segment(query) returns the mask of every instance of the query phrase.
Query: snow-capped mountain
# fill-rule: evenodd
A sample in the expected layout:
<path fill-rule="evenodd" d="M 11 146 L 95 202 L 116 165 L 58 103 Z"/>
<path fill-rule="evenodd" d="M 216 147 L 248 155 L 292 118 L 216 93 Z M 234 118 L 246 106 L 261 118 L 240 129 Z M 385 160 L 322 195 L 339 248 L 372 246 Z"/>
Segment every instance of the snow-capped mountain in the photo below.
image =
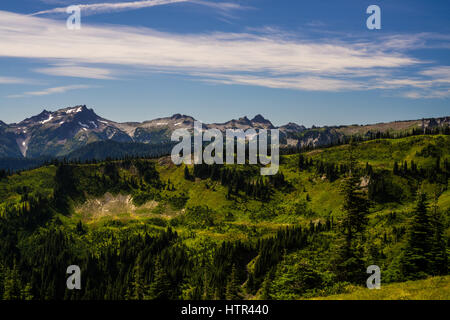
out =
<path fill-rule="evenodd" d="M 129 122 L 119 123 L 98 116 L 95 112 L 84 105 L 60 109 L 56 111 L 50 111 L 44 110 L 39 114 L 26 119 L 18 123 L 8 124 L 0 121 L 0 157 L 26 157 L 30 158 L 42 156 L 64 156 L 79 148 L 92 142 L 99 141 L 136 142 L 157 145 L 170 143 L 171 134 L 175 129 L 182 128 L 192 129 L 195 119 L 191 116 L 176 114 L 170 117 L 162 118 L 141 122 Z M 246 117 L 220 124 L 204 124 L 205 128 L 217 128 L 221 130 L 241 128 L 245 130 L 249 128 L 264 129 L 274 128 L 271 122 L 259 115 L 250 120 Z"/>
<path fill-rule="evenodd" d="M 120 123 L 100 117 L 95 112 L 83 105 L 51 111 L 44 110 L 39 114 L 26 119 L 18 123 L 8 124 L 0 121 L 0 157 L 19 157 L 34 158 L 43 156 L 48 157 L 58 157 L 67 155 L 76 150 L 93 142 L 109 141 L 120 142 L 133 142 L 159 146 L 169 144 L 172 132 L 179 128 L 186 128 L 192 130 L 195 119 L 189 115 L 175 114 L 170 117 L 160 118 L 142 122 L 128 122 Z M 280 132 L 280 141 L 282 145 L 295 147 L 308 145 L 317 146 L 335 143 L 344 136 L 356 133 L 363 134 L 376 131 L 397 130 L 405 130 L 416 127 L 425 127 L 448 126 L 450 122 L 450 117 L 397 122 L 363 126 L 349 126 L 313 128 L 308 129 L 302 126 L 292 122 L 278 128 Z M 204 124 L 204 129 L 216 128 L 222 131 L 229 129 L 272 129 L 277 128 L 268 120 L 258 114 L 252 119 L 244 117 L 223 123 Z"/>
<path fill-rule="evenodd" d="M 45 155 L 54 156 L 58 156 L 66 154 L 90 142 L 101 140 L 112 140 L 125 142 L 133 140 L 128 135 L 120 130 L 111 122 L 96 115 L 94 111 L 84 106 L 78 106 L 71 108 L 65 108 L 53 112 L 45 110 L 35 116 L 26 119 L 16 124 L 9 125 L 6 131 L 13 134 L 20 152 L 23 157 L 35 157 Z"/>

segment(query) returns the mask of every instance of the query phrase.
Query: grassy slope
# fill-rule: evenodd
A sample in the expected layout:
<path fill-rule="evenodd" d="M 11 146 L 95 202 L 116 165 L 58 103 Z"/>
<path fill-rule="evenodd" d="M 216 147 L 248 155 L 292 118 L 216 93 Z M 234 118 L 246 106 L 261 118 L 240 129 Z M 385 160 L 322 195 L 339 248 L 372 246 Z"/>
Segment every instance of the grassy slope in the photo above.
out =
<path fill-rule="evenodd" d="M 399 139 L 383 139 L 367 141 L 359 144 L 357 149 L 358 161 L 363 164 L 367 162 L 376 168 L 392 169 L 393 162 L 409 161 L 413 160 L 420 166 L 429 166 L 433 163 L 431 158 L 421 151 L 425 148 L 432 150 L 437 149 L 441 157 L 450 155 L 450 136 L 439 135 L 435 136 L 415 136 Z M 340 163 L 345 161 L 345 150 L 348 149 L 348 145 L 311 151 L 308 155 L 312 156 L 319 159 Z"/>
<path fill-rule="evenodd" d="M 341 180 L 330 182 L 326 178 L 319 176 L 312 170 L 299 172 L 297 168 L 298 155 L 290 155 L 282 158 L 281 171 L 294 188 L 290 190 L 277 190 L 269 203 L 242 198 L 226 199 L 227 189 L 216 182 L 205 180 L 187 181 L 184 177 L 184 166 L 175 167 L 168 158 L 162 158 L 157 161 L 157 169 L 160 174 L 161 181 L 173 183 L 177 194 L 184 193 L 190 196 L 185 208 L 200 205 L 206 205 L 213 210 L 214 226 L 194 229 L 184 225 L 178 225 L 174 228 L 184 237 L 184 244 L 195 247 L 207 240 L 217 241 L 230 240 L 246 240 L 269 236 L 281 227 L 292 224 L 307 224 L 311 221 L 323 220 L 328 216 L 338 217 L 341 213 L 342 197 L 339 192 Z M 414 160 L 420 167 L 431 166 L 435 161 L 422 150 L 440 154 L 442 159 L 450 156 L 450 136 L 416 136 L 392 140 L 377 140 L 360 143 L 356 149 L 358 161 L 362 167 L 368 162 L 377 170 L 385 170 L 392 171 L 393 161 Z M 72 217 L 60 216 L 63 223 L 73 226 L 81 220 L 93 228 L 131 228 L 135 225 L 145 225 L 155 229 L 163 229 L 165 224 L 183 214 L 185 209 L 173 209 L 169 203 L 154 203 L 131 209 L 126 206 L 104 215 L 88 210 L 95 210 L 95 206 L 80 208 Z M 345 295 L 332 296 L 328 298 L 363 299 L 385 299 L 393 298 L 437 299 L 441 293 L 448 299 L 449 277 L 441 281 L 431 279 L 408 283 L 389 284 L 376 291 L 354 287 L 348 288 L 352 291 Z M 408 196 L 402 202 L 379 204 L 371 209 L 369 228 L 371 232 L 371 242 L 383 248 L 384 252 L 398 253 L 401 247 L 398 243 L 382 244 L 383 233 L 392 234 L 392 227 L 407 226 L 414 203 L 414 198 L 407 192 Z M 19 203 L 24 185 L 31 189 L 32 193 L 50 196 L 53 191 L 53 179 L 56 169 L 53 165 L 16 174 L 0 181 L 0 213 L 5 206 Z M 310 151 L 306 156 L 337 163 L 346 161 L 346 153 L 348 145 Z M 440 208 L 446 213 L 450 208 L 450 190 L 446 190 L 440 197 L 438 203 Z M 304 203 L 311 214 L 295 214 L 295 207 Z M 93 173 L 98 171 L 98 165 L 83 165 L 84 171 Z M 402 188 L 407 189 L 408 180 L 400 177 L 394 177 Z M 389 215 L 396 211 L 397 217 L 393 223 L 389 221 Z M 121 169 L 121 175 L 130 175 L 125 170 Z M 163 191 L 165 195 L 171 196 L 173 192 Z M 380 267 L 385 270 L 390 262 Z M 450 236 L 450 229 L 446 229 L 447 236 Z M 432 190 L 432 186 L 426 186 L 427 190 Z M 232 219 L 225 218 L 231 213 Z M 311 200 L 306 202 L 307 194 Z M 443 285 L 437 290 L 437 284 Z"/>
<path fill-rule="evenodd" d="M 56 172 L 56 167 L 52 166 L 48 166 L 28 171 L 21 172 L 20 174 L 16 174 L 0 181 L 0 213 L 2 209 L 9 205 L 19 203 L 21 196 L 24 187 L 32 191 L 29 193 L 34 196 L 40 195 L 45 197 L 52 196 L 54 184 L 53 180 Z"/>
<path fill-rule="evenodd" d="M 325 297 L 313 298 L 315 300 L 450 300 L 450 276 L 445 276 L 443 277 L 432 277 L 424 280 L 410 281 L 399 283 L 395 283 L 384 285 L 382 283 L 380 290 L 374 289 L 370 290 L 366 288 L 352 286 L 347 289 L 351 292 L 335 295 Z"/>
<path fill-rule="evenodd" d="M 256 228 L 259 234 L 271 233 L 283 225 L 298 223 L 307 223 L 311 220 L 323 219 L 330 215 L 338 217 L 341 211 L 340 179 L 331 182 L 312 171 L 298 171 L 296 167 L 298 155 L 284 156 L 280 169 L 293 187 L 290 191 L 277 191 L 269 204 L 249 199 L 237 198 L 233 200 L 226 200 L 226 189 L 217 182 L 206 180 L 188 181 L 184 179 L 184 166 L 175 167 L 167 158 L 159 159 L 157 167 L 163 182 L 170 180 L 178 193 L 185 193 L 190 197 L 185 206 L 206 205 L 214 211 L 216 226 L 195 231 L 199 234 L 219 240 L 245 238 L 250 236 L 249 228 Z M 393 161 L 414 160 L 420 167 L 432 165 L 433 159 L 421 152 L 425 149 L 440 153 L 443 158 L 450 154 L 450 136 L 414 136 L 400 139 L 384 140 L 376 140 L 360 143 L 356 150 L 361 167 L 368 161 L 374 168 L 392 170 Z M 0 182 L 1 207 L 20 201 L 20 188 L 26 186 L 43 195 L 50 195 L 52 191 L 55 166 L 51 166 L 23 172 L 19 175 L 14 175 Z M 154 218 L 170 219 L 184 212 L 183 210 L 175 210 L 168 205 L 160 206 L 155 211 L 155 205 L 139 208 L 132 212 L 121 212 L 115 216 L 111 215 L 97 219 L 99 215 L 92 214 L 92 219 L 84 214 L 83 221 L 88 223 L 103 222 L 113 219 L 128 222 L 133 219 L 147 221 Z M 406 189 L 407 198 L 400 203 L 389 203 L 375 206 L 372 210 L 371 226 L 382 233 L 384 226 L 384 217 L 394 211 L 399 212 L 409 212 L 413 205 L 413 199 Z M 330 148 L 311 151 L 306 156 L 337 163 L 346 161 L 346 151 L 349 146 L 338 146 Z M 450 191 L 445 191 L 439 199 L 439 207 L 444 210 L 450 210 Z M 293 215 L 296 206 L 305 202 L 308 210 L 313 211 L 312 215 Z M 407 181 L 400 177 L 395 177 L 399 185 L 407 185 Z M 85 170 L 95 171 L 96 165 L 88 165 Z M 231 213 L 234 219 L 226 221 L 225 216 Z M 76 214 L 72 219 L 78 221 L 82 215 Z M 399 223 L 407 223 L 400 217 Z M 305 201 L 307 194 L 311 200 Z"/>

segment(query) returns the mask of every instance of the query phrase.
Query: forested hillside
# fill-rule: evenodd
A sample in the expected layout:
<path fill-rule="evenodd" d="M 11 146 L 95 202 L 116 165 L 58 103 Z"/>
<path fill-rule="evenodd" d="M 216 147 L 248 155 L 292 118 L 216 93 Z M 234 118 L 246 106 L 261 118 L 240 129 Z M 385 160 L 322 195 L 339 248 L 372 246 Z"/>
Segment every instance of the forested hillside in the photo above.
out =
<path fill-rule="evenodd" d="M 8 299 L 294 299 L 330 296 L 348 292 L 349 286 L 364 286 L 367 278 L 366 267 L 375 264 L 381 268 L 382 285 L 447 275 L 450 231 L 450 192 L 447 187 L 450 174 L 450 135 L 415 135 L 398 139 L 377 139 L 282 156 L 279 174 L 261 177 L 257 165 L 212 165 L 174 166 L 169 157 L 154 159 L 131 158 L 118 160 L 83 162 L 54 161 L 36 169 L 13 173 L 0 170 L 0 297 Z M 66 289 L 66 267 L 79 264 L 82 272 L 82 290 Z"/>

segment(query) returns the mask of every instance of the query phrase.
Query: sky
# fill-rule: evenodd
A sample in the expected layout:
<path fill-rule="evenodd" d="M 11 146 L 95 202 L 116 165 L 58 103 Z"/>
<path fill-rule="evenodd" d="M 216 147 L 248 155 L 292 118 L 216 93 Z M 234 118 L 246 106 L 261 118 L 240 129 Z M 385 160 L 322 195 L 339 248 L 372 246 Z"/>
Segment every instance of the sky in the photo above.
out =
<path fill-rule="evenodd" d="M 99 115 L 114 121 L 141 121 L 183 113 L 208 123 L 261 114 L 278 126 L 292 121 L 307 126 L 362 124 L 450 115 L 450 2 L 445 0 L 424 1 L 410 0 L 313 0 L 137 0 L 1 0 L 0 5 L 0 120 L 9 123 L 18 122 L 43 110 L 52 110 L 82 104 L 94 109 Z M 365 11 L 371 4 L 380 7 L 381 29 L 368 29 L 366 21 L 372 14 Z M 69 5 L 80 5 L 80 29 L 68 28 L 66 23 L 70 15 L 65 11 Z"/>

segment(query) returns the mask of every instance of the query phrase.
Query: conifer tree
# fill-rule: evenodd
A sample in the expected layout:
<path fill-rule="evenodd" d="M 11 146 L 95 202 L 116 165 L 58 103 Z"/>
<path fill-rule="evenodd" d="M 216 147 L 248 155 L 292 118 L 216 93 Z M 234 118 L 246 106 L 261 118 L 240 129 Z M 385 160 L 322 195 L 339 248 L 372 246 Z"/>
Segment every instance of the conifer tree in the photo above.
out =
<path fill-rule="evenodd" d="M 430 262 L 433 232 L 428 213 L 428 202 L 425 193 L 419 193 L 417 203 L 414 212 L 414 216 L 409 230 L 408 239 L 404 255 L 402 261 L 402 271 L 406 279 L 417 279 L 425 277 L 430 271 Z"/>
<path fill-rule="evenodd" d="M 142 270 L 141 271 L 140 260 L 140 256 L 139 256 L 133 269 L 133 280 L 132 285 L 133 289 L 132 294 L 132 299 L 135 300 L 141 300 L 144 298 L 145 288 L 143 281 Z"/>
<path fill-rule="evenodd" d="M 170 283 L 167 275 L 162 265 L 160 256 L 156 261 L 154 274 L 154 278 L 153 282 L 149 285 L 149 293 L 148 297 L 151 299 L 170 299 Z"/>
<path fill-rule="evenodd" d="M 444 234 L 445 229 L 443 221 L 442 215 L 438 210 L 431 216 L 431 221 L 433 229 L 433 233 L 431 251 L 431 270 L 432 274 L 437 275 L 444 275 L 448 274 L 448 261 L 446 240 Z"/>
<path fill-rule="evenodd" d="M 211 298 L 211 291 L 210 284 L 208 280 L 208 275 L 206 271 L 206 268 L 204 268 L 203 281 L 203 292 L 202 299 L 205 300 L 210 300 Z"/>
<path fill-rule="evenodd" d="M 397 175 L 399 171 L 399 169 L 397 161 L 394 162 L 393 173 L 395 175 Z"/>
<path fill-rule="evenodd" d="M 446 275 L 448 271 L 447 242 L 445 236 L 445 227 L 442 215 L 440 211 L 437 203 L 439 196 L 438 192 L 436 190 L 434 200 L 433 207 L 430 219 L 433 232 L 431 247 L 431 271 L 433 275 Z"/>
<path fill-rule="evenodd" d="M 360 283 L 364 277 L 364 267 L 362 259 L 363 252 L 362 251 L 363 233 L 367 224 L 368 220 L 367 216 L 369 207 L 369 202 L 365 194 L 360 185 L 360 179 L 357 174 L 356 161 L 354 153 L 354 149 L 355 145 L 352 141 L 350 144 L 348 158 L 349 156 L 349 171 L 348 175 L 343 182 L 341 191 L 344 197 L 343 206 L 344 215 L 340 223 L 340 235 L 336 263 L 337 274 L 340 280 Z"/>
<path fill-rule="evenodd" d="M 237 272 L 236 267 L 234 264 L 232 267 L 232 272 L 229 280 L 226 287 L 226 294 L 225 296 L 227 300 L 236 300 L 240 299 L 239 290 L 239 282 L 237 276 Z"/>

